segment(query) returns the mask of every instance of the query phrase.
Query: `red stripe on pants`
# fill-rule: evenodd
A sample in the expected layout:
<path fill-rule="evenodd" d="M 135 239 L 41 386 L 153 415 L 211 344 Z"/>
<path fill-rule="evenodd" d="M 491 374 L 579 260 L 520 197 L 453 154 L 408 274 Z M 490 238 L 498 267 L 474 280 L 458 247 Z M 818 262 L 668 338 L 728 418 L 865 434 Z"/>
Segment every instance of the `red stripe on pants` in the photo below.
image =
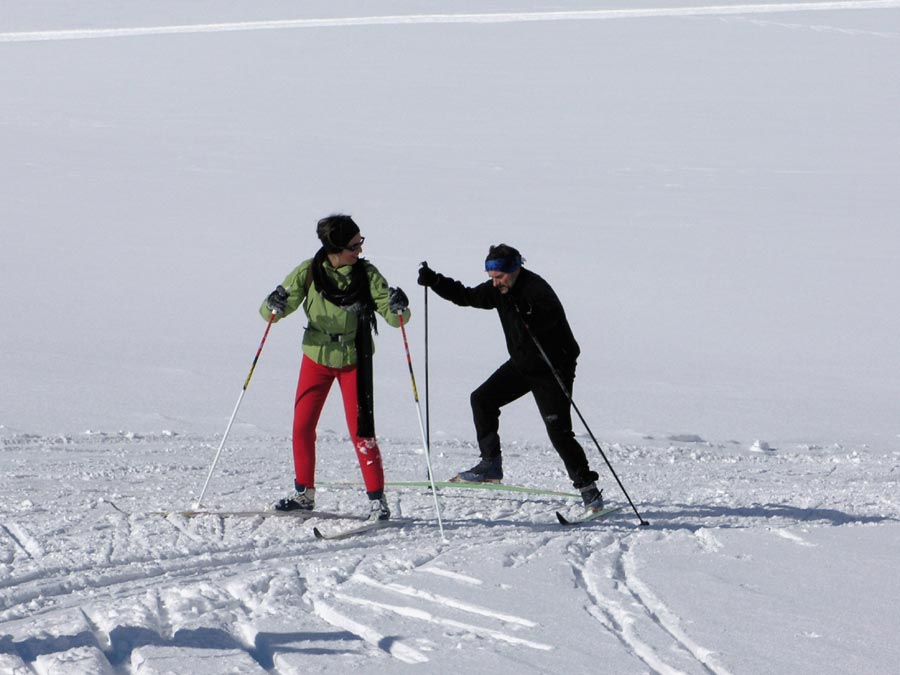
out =
<path fill-rule="evenodd" d="M 375 438 L 360 438 L 357 434 L 357 374 L 355 365 L 339 368 L 332 368 L 321 365 L 304 355 L 302 360 L 295 400 L 293 427 L 293 452 L 296 484 L 311 488 L 315 486 L 316 448 L 316 427 L 327 397 L 333 382 L 337 380 L 341 391 L 347 425 L 359 462 L 367 492 L 384 490 L 384 478 L 381 454 Z"/>

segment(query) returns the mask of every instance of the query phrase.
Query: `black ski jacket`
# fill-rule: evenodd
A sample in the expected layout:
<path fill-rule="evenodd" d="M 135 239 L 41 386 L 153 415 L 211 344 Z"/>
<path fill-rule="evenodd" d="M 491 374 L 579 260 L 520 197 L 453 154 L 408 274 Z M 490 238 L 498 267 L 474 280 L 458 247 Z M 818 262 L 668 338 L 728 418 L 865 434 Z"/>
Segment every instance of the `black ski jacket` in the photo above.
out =
<path fill-rule="evenodd" d="M 439 296 L 458 305 L 497 310 L 505 336 L 508 351 L 512 361 L 524 374 L 543 377 L 550 376 L 550 372 L 531 335 L 536 338 L 553 365 L 562 375 L 574 377 L 576 362 L 580 349 L 572 333 L 563 307 L 554 291 L 543 278 L 527 269 L 521 268 L 516 282 L 507 294 L 503 294 L 493 286 L 493 282 L 489 280 L 475 287 L 469 287 L 451 278 L 438 274 L 433 289 Z"/>

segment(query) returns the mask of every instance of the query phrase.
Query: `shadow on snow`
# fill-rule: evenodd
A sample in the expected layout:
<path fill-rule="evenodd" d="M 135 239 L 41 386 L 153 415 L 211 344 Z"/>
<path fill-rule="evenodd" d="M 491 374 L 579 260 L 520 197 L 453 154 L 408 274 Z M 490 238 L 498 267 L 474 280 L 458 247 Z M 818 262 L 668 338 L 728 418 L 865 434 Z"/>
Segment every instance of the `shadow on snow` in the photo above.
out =
<path fill-rule="evenodd" d="M 756 504 L 745 506 L 678 504 L 667 505 L 661 504 L 652 504 L 641 510 L 642 515 L 648 520 L 654 529 L 683 529 L 696 530 L 709 527 L 732 528 L 741 528 L 754 527 L 755 523 L 741 522 L 746 520 L 767 521 L 779 520 L 791 523 L 819 523 L 837 526 L 856 524 L 874 524 L 888 522 L 900 522 L 897 518 L 889 516 L 874 516 L 854 514 L 830 508 L 806 508 L 783 504 Z"/>
<path fill-rule="evenodd" d="M 87 630 L 71 635 L 29 638 L 16 643 L 9 634 L 0 639 L 0 654 L 16 654 L 27 663 L 32 663 L 40 656 L 62 652 L 81 647 L 91 647 L 102 651 L 111 665 L 118 666 L 130 660 L 134 650 L 144 647 L 163 647 L 217 650 L 245 650 L 263 669 L 270 670 L 274 667 L 274 653 L 299 653 L 316 655 L 344 653 L 351 650 L 319 646 L 299 647 L 298 643 L 359 642 L 361 638 L 348 631 L 305 632 L 285 633 L 261 632 L 256 635 L 254 647 L 249 648 L 223 629 L 207 628 L 185 629 L 177 631 L 172 638 L 166 638 L 146 627 L 120 626 L 109 632 L 110 647 L 101 646 L 92 632 Z"/>

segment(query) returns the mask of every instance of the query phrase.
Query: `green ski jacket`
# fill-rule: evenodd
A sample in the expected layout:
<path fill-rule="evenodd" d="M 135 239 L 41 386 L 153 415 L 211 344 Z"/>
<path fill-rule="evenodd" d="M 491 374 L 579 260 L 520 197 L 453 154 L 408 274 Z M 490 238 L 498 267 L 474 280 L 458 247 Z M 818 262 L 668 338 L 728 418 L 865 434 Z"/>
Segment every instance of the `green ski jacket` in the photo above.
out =
<path fill-rule="evenodd" d="M 316 289 L 311 277 L 312 258 L 303 262 L 287 275 L 282 285 L 289 294 L 285 311 L 276 315 L 273 322 L 277 322 L 294 312 L 302 305 L 308 319 L 302 343 L 303 353 L 318 364 L 328 367 L 339 368 L 357 364 L 355 339 L 358 323 L 357 315 L 326 300 Z M 389 284 L 375 266 L 361 258 L 356 264 L 364 266 L 369 282 L 370 292 L 378 313 L 393 327 L 400 327 L 399 316 L 391 312 L 388 305 Z M 350 286 L 352 266 L 344 266 L 336 269 L 326 260 L 323 264 L 324 271 L 339 289 L 343 290 Z M 267 322 L 271 314 L 264 299 L 260 308 L 261 315 Z M 408 322 L 411 315 L 408 309 L 403 312 L 403 322 Z"/>

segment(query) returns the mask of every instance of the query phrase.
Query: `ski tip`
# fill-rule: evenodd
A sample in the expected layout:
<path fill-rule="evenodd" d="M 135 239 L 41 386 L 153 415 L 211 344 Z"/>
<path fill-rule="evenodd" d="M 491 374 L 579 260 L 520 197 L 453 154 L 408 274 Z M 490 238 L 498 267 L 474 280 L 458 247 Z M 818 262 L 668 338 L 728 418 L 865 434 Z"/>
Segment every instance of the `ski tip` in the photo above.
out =
<path fill-rule="evenodd" d="M 99 503 L 103 503 L 107 504 L 112 508 L 120 513 L 128 515 L 125 511 L 112 501 L 104 498 L 100 498 Z"/>
<path fill-rule="evenodd" d="M 567 518 L 560 512 L 556 512 L 557 518 L 562 525 L 569 526 L 581 525 L 605 519 L 611 514 L 621 510 L 622 506 L 614 506 L 587 513 L 582 516 L 573 518 Z"/>
<path fill-rule="evenodd" d="M 325 538 L 324 536 L 318 528 L 319 527 L 314 527 L 313 530 L 314 535 L 316 539 L 320 539 L 320 540 Z"/>

